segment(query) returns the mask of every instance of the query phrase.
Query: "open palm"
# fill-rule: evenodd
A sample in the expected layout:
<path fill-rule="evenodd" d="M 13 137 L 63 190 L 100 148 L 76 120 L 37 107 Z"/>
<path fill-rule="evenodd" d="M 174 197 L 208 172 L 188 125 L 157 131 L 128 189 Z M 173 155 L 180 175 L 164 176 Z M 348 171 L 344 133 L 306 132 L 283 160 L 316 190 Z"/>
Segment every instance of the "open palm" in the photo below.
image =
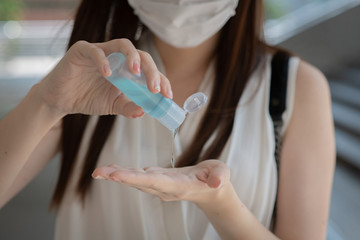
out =
<path fill-rule="evenodd" d="M 120 183 L 160 197 L 163 201 L 188 200 L 197 203 L 210 196 L 224 185 L 229 183 L 230 175 L 230 170 L 223 162 L 216 160 L 206 160 L 194 166 L 179 168 L 163 168 L 159 167 L 137 168 L 127 168 L 116 165 L 112 165 L 96 168 L 92 175 L 95 179 L 103 179 L 112 180 Z"/>

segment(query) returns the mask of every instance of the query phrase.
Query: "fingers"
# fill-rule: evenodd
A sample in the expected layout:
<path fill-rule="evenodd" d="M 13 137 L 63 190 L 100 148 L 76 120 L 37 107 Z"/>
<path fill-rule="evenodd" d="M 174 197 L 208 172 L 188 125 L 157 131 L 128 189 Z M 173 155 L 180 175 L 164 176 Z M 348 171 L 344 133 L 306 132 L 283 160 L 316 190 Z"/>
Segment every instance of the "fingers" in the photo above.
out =
<path fill-rule="evenodd" d="M 108 179 L 108 176 L 117 169 L 111 166 L 106 166 L 108 167 L 100 167 L 96 168 L 92 174 L 92 177 L 96 179 Z"/>
<path fill-rule="evenodd" d="M 112 164 L 105 167 L 99 167 L 94 170 L 92 177 L 99 179 L 107 179 L 116 181 L 127 184 L 127 185 L 145 188 L 158 189 L 157 183 L 162 182 L 170 179 L 167 175 L 162 174 L 164 169 L 159 167 L 141 168 L 135 168 L 123 167 L 116 165 Z"/>
<path fill-rule="evenodd" d="M 129 70 L 134 74 L 139 74 L 140 72 L 140 56 L 137 50 L 130 40 L 123 38 L 121 39 L 116 39 L 103 43 L 99 43 L 95 44 L 95 45 L 103 50 L 106 55 L 109 55 L 114 52 L 119 52 L 123 53 L 126 57 L 127 65 Z"/>
<path fill-rule="evenodd" d="M 163 176 L 161 174 L 149 172 L 142 169 L 131 169 L 121 168 L 116 171 L 112 172 L 109 176 L 110 179 L 132 186 L 136 186 L 137 187 L 153 189 L 153 190 L 158 189 L 157 183 L 160 182 L 158 178 Z"/>
<path fill-rule="evenodd" d="M 149 184 L 149 181 L 144 181 L 148 184 L 145 186 L 137 182 L 137 184 L 132 183 L 132 180 L 129 181 L 123 180 L 126 179 L 126 175 L 133 175 L 133 178 L 136 178 L 142 175 L 144 176 L 145 170 L 141 169 L 133 168 L 123 168 L 117 165 L 113 164 L 105 167 L 99 167 L 93 172 L 92 177 L 99 180 L 104 179 L 110 180 L 125 184 L 130 187 L 132 187 L 144 192 L 154 195 L 158 196 L 162 199 L 166 201 L 172 199 L 165 193 L 161 192 L 157 189 L 156 185 L 153 185 Z M 143 180 L 142 183 L 144 182 Z"/>
<path fill-rule="evenodd" d="M 105 77 L 107 77 L 111 75 L 111 70 L 109 64 L 109 62 L 103 50 L 95 45 L 89 43 L 85 41 L 77 41 L 79 42 L 75 43 L 73 47 L 78 49 L 79 52 L 81 56 L 90 60 L 95 63 L 100 73 Z"/>
<path fill-rule="evenodd" d="M 155 63 L 150 55 L 146 52 L 139 50 L 138 50 L 141 60 L 141 68 L 146 78 L 148 88 L 151 92 L 156 93 L 161 92 L 161 93 L 164 97 L 171 98 L 173 97 L 169 80 L 161 73 L 158 70 Z"/>
<path fill-rule="evenodd" d="M 177 198 L 166 192 L 161 191 L 161 187 L 149 180 L 149 172 L 146 172 L 146 170 L 137 168 L 124 168 L 117 165 L 112 164 L 105 167 L 99 167 L 93 172 L 92 177 L 99 180 L 104 179 L 115 181 L 137 189 L 144 192 L 160 197 L 163 201 L 167 201 L 176 200 Z M 138 177 L 142 178 L 146 177 L 146 180 L 139 181 Z M 130 177 L 128 176 L 132 175 L 129 180 L 126 176 Z M 136 183 L 133 182 L 134 179 L 137 179 Z M 154 169 L 150 170 L 153 171 Z"/>
<path fill-rule="evenodd" d="M 173 98 L 173 94 L 169 80 L 161 73 L 160 74 L 160 80 L 161 90 L 161 94 L 165 97 L 172 99 Z"/>
<path fill-rule="evenodd" d="M 143 169 L 139 168 L 128 168 L 122 167 L 115 165 L 111 165 L 104 167 L 99 167 L 94 170 L 92 177 L 96 179 L 106 179 L 115 181 L 129 185 L 129 186 L 145 188 L 155 188 L 155 184 L 152 180 L 155 174 L 151 173 L 152 172 L 147 172 Z"/>
<path fill-rule="evenodd" d="M 171 98 L 173 97 L 170 82 L 157 68 L 150 54 L 141 50 L 137 50 L 130 40 L 126 39 L 116 39 L 107 42 L 92 44 L 85 41 L 79 41 L 73 45 L 78 48 L 80 53 L 82 56 L 91 60 L 96 64 L 101 74 L 105 77 L 111 76 L 111 71 L 108 60 L 106 56 L 114 52 L 120 52 L 125 55 L 128 68 L 133 74 L 139 74 L 142 70 L 146 78 L 148 89 L 153 93 L 161 93 L 164 97 Z"/>
<path fill-rule="evenodd" d="M 139 52 L 141 59 L 141 66 L 142 70 L 145 75 L 147 81 L 147 85 L 149 90 L 154 93 L 156 93 L 160 92 L 161 88 L 160 83 L 160 72 L 158 71 L 156 66 L 151 56 L 147 52 L 139 51 Z"/>
<path fill-rule="evenodd" d="M 137 50 L 130 40 L 126 39 L 117 39 L 107 42 L 94 44 L 99 48 L 101 48 L 106 56 L 114 52 L 119 52 L 123 53 L 126 57 L 127 65 L 129 70 L 134 74 L 139 74 L 141 69 L 146 77 L 148 89 L 153 93 L 161 92 L 164 97 L 171 98 L 173 97 L 169 80 L 157 69 L 156 65 L 151 56 L 151 55 L 146 52 L 139 50 Z"/>
<path fill-rule="evenodd" d="M 111 177 L 112 174 L 116 172 L 121 170 L 126 171 L 139 171 L 135 168 L 126 168 L 119 166 L 115 164 L 113 164 L 106 166 L 102 166 L 95 169 L 92 174 L 92 177 L 96 179 L 105 179 L 112 180 Z"/>

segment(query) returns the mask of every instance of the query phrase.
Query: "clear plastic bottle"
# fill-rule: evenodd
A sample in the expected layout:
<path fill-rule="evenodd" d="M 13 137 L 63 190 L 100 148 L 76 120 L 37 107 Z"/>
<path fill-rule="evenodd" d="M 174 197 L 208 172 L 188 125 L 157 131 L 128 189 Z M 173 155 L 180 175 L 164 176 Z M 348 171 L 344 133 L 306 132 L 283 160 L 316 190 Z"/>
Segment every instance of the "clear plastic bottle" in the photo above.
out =
<path fill-rule="evenodd" d="M 183 109 L 170 99 L 164 97 L 159 93 L 155 94 L 150 92 L 147 87 L 145 77 L 141 72 L 138 76 L 132 73 L 128 70 L 126 63 L 126 57 L 121 53 L 113 53 L 108 56 L 112 75 L 106 78 L 109 81 L 137 105 L 143 108 L 144 112 L 156 119 L 166 127 L 173 131 L 179 127 L 183 122 L 186 116 L 187 112 L 195 112 L 191 110 L 189 111 Z M 207 97 L 201 93 L 196 93 L 186 101 L 191 108 L 194 109 L 193 105 L 195 104 L 196 111 L 205 104 Z"/>

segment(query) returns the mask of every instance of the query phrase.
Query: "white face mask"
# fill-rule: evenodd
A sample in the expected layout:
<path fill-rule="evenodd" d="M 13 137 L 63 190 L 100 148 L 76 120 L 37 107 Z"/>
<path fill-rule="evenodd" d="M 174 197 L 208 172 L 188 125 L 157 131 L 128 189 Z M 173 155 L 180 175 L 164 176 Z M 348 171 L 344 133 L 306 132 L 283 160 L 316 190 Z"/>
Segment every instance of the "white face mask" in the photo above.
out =
<path fill-rule="evenodd" d="M 223 27 L 230 17 L 234 15 L 239 0 L 128 0 L 129 4 L 133 7 L 135 13 L 146 26 L 157 36 L 167 43 L 178 48 L 193 47 L 199 45 L 219 31 Z"/>

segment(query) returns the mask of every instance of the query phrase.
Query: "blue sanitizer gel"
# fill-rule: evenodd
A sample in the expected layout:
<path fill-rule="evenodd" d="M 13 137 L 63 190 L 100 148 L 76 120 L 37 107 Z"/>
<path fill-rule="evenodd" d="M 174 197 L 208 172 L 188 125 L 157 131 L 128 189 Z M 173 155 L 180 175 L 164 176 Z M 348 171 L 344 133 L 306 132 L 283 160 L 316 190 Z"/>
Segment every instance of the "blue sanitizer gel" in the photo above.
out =
<path fill-rule="evenodd" d="M 112 75 L 106 78 L 109 81 L 137 105 L 143 108 L 144 112 L 156 119 L 166 127 L 173 131 L 179 127 L 183 122 L 186 116 L 187 111 L 181 108 L 174 102 L 170 99 L 163 97 L 160 93 L 154 94 L 149 91 L 146 85 L 146 80 L 144 74 L 135 75 L 128 70 L 126 63 L 126 57 L 121 53 L 113 53 L 108 56 Z"/>

